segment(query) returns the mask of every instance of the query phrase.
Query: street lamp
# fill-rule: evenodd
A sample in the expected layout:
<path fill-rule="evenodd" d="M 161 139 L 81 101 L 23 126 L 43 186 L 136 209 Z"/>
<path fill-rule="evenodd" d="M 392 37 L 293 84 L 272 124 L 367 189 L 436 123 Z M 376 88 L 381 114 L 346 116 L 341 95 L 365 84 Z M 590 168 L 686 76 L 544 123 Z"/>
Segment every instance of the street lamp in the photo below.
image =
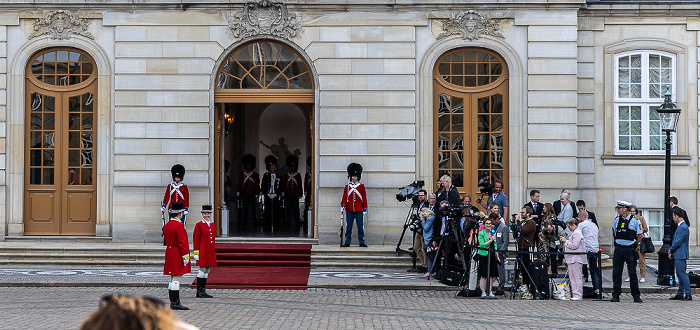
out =
<path fill-rule="evenodd" d="M 661 130 L 666 133 L 665 152 L 665 179 L 664 202 L 664 228 L 663 245 L 658 251 L 658 268 L 657 285 L 670 286 L 674 286 L 674 263 L 669 259 L 668 254 L 672 238 L 670 233 L 671 229 L 670 198 L 670 170 L 671 148 L 672 144 L 671 139 L 671 133 L 676 131 L 678 120 L 681 110 L 672 102 L 670 89 L 669 85 L 666 85 L 666 91 L 664 95 L 664 103 L 656 110 L 660 118 Z"/>

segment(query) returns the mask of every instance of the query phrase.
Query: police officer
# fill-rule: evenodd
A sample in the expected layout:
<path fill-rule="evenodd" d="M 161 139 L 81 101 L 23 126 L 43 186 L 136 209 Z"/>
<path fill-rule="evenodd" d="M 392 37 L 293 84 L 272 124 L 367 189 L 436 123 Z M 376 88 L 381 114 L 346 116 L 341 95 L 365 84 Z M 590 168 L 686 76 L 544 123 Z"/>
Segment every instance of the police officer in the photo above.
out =
<path fill-rule="evenodd" d="M 619 297 L 621 293 L 622 277 L 623 268 L 626 262 L 630 280 L 630 288 L 635 303 L 642 303 L 636 270 L 639 244 L 643 235 L 642 225 L 638 219 L 630 214 L 631 203 L 624 201 L 618 201 L 616 207 L 618 214 L 614 222 L 613 231 L 615 242 L 615 248 L 613 258 L 613 293 L 610 302 L 620 302 Z"/>

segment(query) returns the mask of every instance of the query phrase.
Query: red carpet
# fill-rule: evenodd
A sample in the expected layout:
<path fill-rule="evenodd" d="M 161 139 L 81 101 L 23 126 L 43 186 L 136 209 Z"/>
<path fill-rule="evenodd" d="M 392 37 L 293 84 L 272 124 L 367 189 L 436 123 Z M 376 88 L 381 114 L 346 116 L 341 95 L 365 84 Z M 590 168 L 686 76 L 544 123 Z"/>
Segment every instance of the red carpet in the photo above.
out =
<path fill-rule="evenodd" d="M 311 255 L 311 245 L 307 244 L 216 244 L 217 267 L 212 267 L 207 280 L 207 288 L 228 289 L 299 289 L 303 290 L 307 289 L 308 279 L 310 271 Z M 196 289 L 196 278 L 191 286 Z"/>

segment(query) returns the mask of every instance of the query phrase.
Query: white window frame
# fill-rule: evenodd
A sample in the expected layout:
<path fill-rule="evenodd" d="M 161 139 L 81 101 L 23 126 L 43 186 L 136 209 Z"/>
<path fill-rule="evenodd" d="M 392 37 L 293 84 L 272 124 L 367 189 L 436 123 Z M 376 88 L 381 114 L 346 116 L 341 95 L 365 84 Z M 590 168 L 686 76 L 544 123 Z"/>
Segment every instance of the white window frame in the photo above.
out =
<path fill-rule="evenodd" d="M 662 131 L 661 150 L 650 150 L 649 120 L 649 108 L 661 105 L 664 101 L 663 95 L 666 90 L 662 88 L 661 94 L 659 98 L 649 98 L 649 55 L 658 55 L 671 58 L 671 91 L 674 97 L 676 97 L 677 76 L 676 55 L 668 52 L 648 50 L 642 50 L 638 51 L 631 51 L 615 54 L 614 59 L 614 142 L 615 154 L 622 155 L 665 155 L 665 133 Z M 619 106 L 641 106 L 641 142 L 642 150 L 620 150 L 619 141 Z M 641 98 L 623 98 L 619 96 L 619 58 L 633 55 L 641 55 Z M 672 154 L 677 154 L 676 134 L 672 132 Z"/>
<path fill-rule="evenodd" d="M 662 239 L 663 239 L 664 223 L 664 209 L 642 209 L 642 215 L 646 221 L 649 232 L 649 236 L 652 237 L 653 244 L 663 244 Z M 651 221 L 652 218 L 651 213 L 659 213 L 658 219 L 660 219 L 660 223 L 656 223 L 652 224 Z M 655 237 L 651 235 L 652 229 L 659 230 L 660 234 L 659 236 Z M 655 239 L 660 237 L 660 241 Z"/>

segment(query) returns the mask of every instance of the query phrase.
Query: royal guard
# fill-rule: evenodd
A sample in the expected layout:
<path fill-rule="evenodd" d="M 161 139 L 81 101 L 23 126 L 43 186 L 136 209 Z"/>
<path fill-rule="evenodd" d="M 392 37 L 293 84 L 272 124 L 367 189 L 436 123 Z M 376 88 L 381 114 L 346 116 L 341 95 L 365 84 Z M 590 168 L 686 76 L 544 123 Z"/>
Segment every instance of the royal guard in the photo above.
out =
<path fill-rule="evenodd" d="M 297 156 L 291 155 L 286 158 L 286 164 L 288 169 L 288 173 L 284 175 L 283 184 L 284 182 L 284 198 L 286 217 L 286 223 L 288 227 L 294 225 L 300 227 L 301 224 L 299 212 L 299 200 L 303 194 L 301 174 L 297 172 L 299 160 Z"/>
<path fill-rule="evenodd" d="M 341 204 L 341 212 L 346 212 L 346 219 L 345 240 L 344 247 L 350 247 L 353 223 L 356 221 L 358 229 L 358 239 L 360 247 L 367 247 L 364 237 L 364 230 L 363 219 L 367 211 L 368 206 L 365 188 L 364 184 L 360 182 L 362 170 L 362 166 L 357 163 L 350 163 L 347 168 L 349 183 L 345 186 Z"/>
<path fill-rule="evenodd" d="M 304 211 L 304 226 L 305 232 L 309 225 L 309 220 L 308 216 L 311 202 L 312 186 L 311 162 L 311 156 L 308 156 L 306 160 L 306 171 L 304 179 L 305 206 Z"/>
<path fill-rule="evenodd" d="M 263 227 L 269 229 L 274 223 L 276 228 L 280 224 L 279 221 L 283 216 L 282 197 L 283 190 L 282 179 L 277 172 L 277 161 L 276 157 L 272 155 L 268 155 L 265 160 L 267 171 L 263 176 L 262 180 L 261 191 L 264 196 L 264 204 Z"/>
<path fill-rule="evenodd" d="M 173 181 L 167 186 L 161 208 L 161 213 L 168 209 L 170 214 L 169 217 L 173 216 L 172 215 L 173 203 L 179 202 L 184 204 L 182 220 L 184 226 L 186 223 L 186 215 L 188 214 L 189 204 L 189 193 L 187 185 L 183 183 L 185 172 L 185 167 L 179 164 L 175 164 L 171 169 L 171 172 Z"/>
<path fill-rule="evenodd" d="M 197 289 L 196 298 L 214 298 L 205 292 L 208 274 L 213 266 L 217 266 L 215 250 L 215 237 L 216 229 L 211 218 L 212 212 L 212 205 L 203 205 L 201 213 L 203 219 L 195 225 L 193 236 L 194 258 L 197 262 L 199 269 L 197 276 Z"/>
<path fill-rule="evenodd" d="M 164 275 L 170 275 L 170 281 L 168 286 L 171 305 L 171 309 L 178 310 L 190 310 L 181 304 L 179 296 L 179 286 L 182 276 L 191 272 L 190 255 L 187 232 L 182 222 L 183 214 L 185 210 L 183 202 L 172 202 L 170 211 L 171 215 L 169 220 L 165 225 L 163 231 L 166 248 L 165 255 Z"/>
<path fill-rule="evenodd" d="M 242 205 L 241 220 L 240 218 L 241 223 L 247 223 L 249 212 L 252 211 L 253 217 L 252 215 L 253 222 L 257 224 L 260 221 L 257 218 L 257 196 L 260 192 L 260 181 L 258 173 L 254 171 L 256 160 L 255 156 L 246 153 L 241 159 L 244 169 L 239 176 L 238 187 L 236 194 L 240 200 Z"/>

